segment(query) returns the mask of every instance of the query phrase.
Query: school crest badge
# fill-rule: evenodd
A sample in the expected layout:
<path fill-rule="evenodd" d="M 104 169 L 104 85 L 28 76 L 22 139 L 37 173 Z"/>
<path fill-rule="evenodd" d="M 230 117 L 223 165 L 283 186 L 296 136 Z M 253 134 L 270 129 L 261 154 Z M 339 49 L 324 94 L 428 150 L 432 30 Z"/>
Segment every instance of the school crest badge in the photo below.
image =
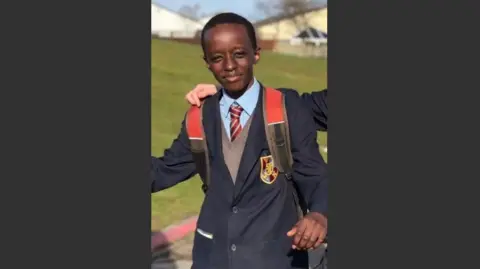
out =
<path fill-rule="evenodd" d="M 274 166 L 274 163 L 273 158 L 270 154 L 269 156 L 265 156 L 260 158 L 261 166 L 260 173 L 260 177 L 263 182 L 267 184 L 272 184 L 277 178 L 279 173 L 278 168 Z"/>

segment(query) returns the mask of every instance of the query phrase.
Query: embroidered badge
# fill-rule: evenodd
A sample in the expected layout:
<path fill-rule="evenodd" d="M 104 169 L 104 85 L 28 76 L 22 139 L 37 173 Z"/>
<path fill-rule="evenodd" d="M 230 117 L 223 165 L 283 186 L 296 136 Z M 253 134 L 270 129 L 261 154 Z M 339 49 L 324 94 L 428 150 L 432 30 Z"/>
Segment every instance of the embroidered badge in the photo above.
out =
<path fill-rule="evenodd" d="M 274 163 L 273 158 L 270 154 L 269 156 L 265 156 L 260 158 L 261 165 L 260 176 L 261 180 L 265 183 L 267 184 L 271 184 L 276 180 L 279 173 L 278 168 L 274 166 Z"/>

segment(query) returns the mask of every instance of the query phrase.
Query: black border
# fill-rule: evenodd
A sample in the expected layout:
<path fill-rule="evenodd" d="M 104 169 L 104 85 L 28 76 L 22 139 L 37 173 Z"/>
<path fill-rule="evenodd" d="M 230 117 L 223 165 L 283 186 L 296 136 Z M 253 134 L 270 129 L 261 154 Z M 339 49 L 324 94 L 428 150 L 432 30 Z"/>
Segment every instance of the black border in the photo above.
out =
<path fill-rule="evenodd" d="M 329 171 L 331 178 L 329 193 L 329 267 L 333 269 L 348 268 L 465 268 L 471 252 L 472 264 L 478 263 L 478 251 L 469 251 L 463 240 L 475 241 L 473 234 L 478 234 L 478 221 L 473 221 L 478 203 L 478 188 L 473 187 L 479 177 L 477 155 L 479 133 L 474 122 L 478 122 L 478 79 L 478 39 L 474 33 L 479 19 L 477 7 L 464 1 L 446 4 L 438 1 L 373 1 L 331 0 L 329 4 L 329 96 Z"/>
<path fill-rule="evenodd" d="M 2 33 L 2 155 L 2 247 L 2 268 L 35 268 L 40 265 L 52 268 L 149 268 L 151 264 L 150 239 L 150 196 L 148 182 L 150 142 L 150 1 L 118 2 L 75 2 L 67 9 L 44 2 L 22 2 L 11 2 L 5 10 L 13 19 Z M 475 158 L 478 141 L 477 76 L 475 66 L 479 48 L 476 31 L 478 17 L 475 6 L 459 8 L 461 3 L 435 6 L 438 1 L 423 2 L 413 1 L 334 0 L 329 2 L 329 161 L 331 179 L 329 197 L 329 268 L 456 268 L 458 264 L 478 255 L 475 250 L 468 253 L 460 240 L 473 237 L 478 229 L 476 221 L 478 164 Z"/>
<path fill-rule="evenodd" d="M 2 121 L 3 138 L 2 191 L 2 252 L 1 268 L 100 268 L 131 269 L 150 268 L 152 258 L 150 248 L 150 188 L 148 180 L 150 148 L 150 0 L 124 2 L 78 1 L 74 3 L 53 4 L 49 2 L 13 2 L 3 9 L 13 21 L 4 23 L 2 54 L 2 89 L 3 116 L 11 119 Z"/>

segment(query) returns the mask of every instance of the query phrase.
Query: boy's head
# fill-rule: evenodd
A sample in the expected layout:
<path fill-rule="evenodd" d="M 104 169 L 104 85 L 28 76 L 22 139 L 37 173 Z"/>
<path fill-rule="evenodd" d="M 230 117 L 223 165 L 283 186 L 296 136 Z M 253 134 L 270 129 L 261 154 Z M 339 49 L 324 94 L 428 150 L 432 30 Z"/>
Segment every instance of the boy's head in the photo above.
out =
<path fill-rule="evenodd" d="M 260 57 L 256 39 L 255 30 L 252 24 L 244 18 L 234 13 L 222 13 L 215 16 L 208 21 L 201 33 L 201 42 L 204 55 L 204 59 L 209 69 L 214 75 L 218 82 L 227 90 L 231 93 L 243 93 L 253 82 L 253 65 L 256 64 Z"/>

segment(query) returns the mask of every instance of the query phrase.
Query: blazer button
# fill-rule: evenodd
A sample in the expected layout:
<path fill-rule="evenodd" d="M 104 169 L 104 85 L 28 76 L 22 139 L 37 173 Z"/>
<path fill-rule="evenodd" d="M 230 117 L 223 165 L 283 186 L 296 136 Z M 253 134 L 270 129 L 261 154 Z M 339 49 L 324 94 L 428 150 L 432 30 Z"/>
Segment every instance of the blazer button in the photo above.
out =
<path fill-rule="evenodd" d="M 233 213 L 238 213 L 238 209 L 235 205 L 232 209 Z"/>
<path fill-rule="evenodd" d="M 236 251 L 236 246 L 237 245 L 233 244 L 232 243 L 231 248 L 232 251 Z"/>

